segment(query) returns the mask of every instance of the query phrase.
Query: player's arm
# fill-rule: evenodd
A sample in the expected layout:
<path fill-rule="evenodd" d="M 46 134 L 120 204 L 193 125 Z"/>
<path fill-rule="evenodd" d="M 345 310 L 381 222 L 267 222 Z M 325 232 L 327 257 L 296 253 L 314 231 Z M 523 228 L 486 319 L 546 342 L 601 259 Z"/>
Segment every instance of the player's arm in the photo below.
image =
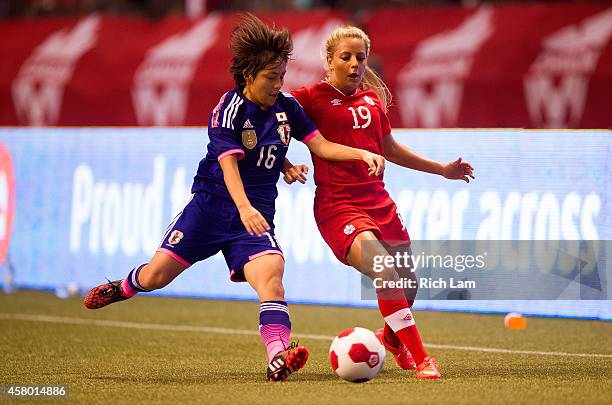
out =
<path fill-rule="evenodd" d="M 283 162 L 281 170 L 284 175 L 284 180 L 287 184 L 291 184 L 298 180 L 301 184 L 305 184 L 307 180 L 306 175 L 309 171 L 308 166 L 304 165 L 293 165 L 286 157 Z"/>
<path fill-rule="evenodd" d="M 411 150 L 407 147 L 397 142 L 391 134 L 383 136 L 383 152 L 386 159 L 400 166 L 424 172 L 441 175 L 449 179 L 460 179 L 469 183 L 468 176 L 474 179 L 473 168 L 468 162 L 462 162 L 461 156 L 455 161 L 445 164 L 428 159 L 419 155 Z"/>
<path fill-rule="evenodd" d="M 368 166 L 369 175 L 379 175 L 383 173 L 385 166 L 385 161 L 383 157 L 365 150 L 354 148 L 328 141 L 321 133 L 309 139 L 306 144 L 310 151 L 320 158 L 326 160 L 334 161 L 361 160 L 365 162 Z"/>
<path fill-rule="evenodd" d="M 235 154 L 231 154 L 223 157 L 218 161 L 223 172 L 224 181 L 229 193 L 239 212 L 241 220 L 249 234 L 256 234 L 261 237 L 263 234 L 271 228 L 261 213 L 252 206 L 245 192 L 243 183 L 241 179 L 237 163 L 237 159 Z"/>

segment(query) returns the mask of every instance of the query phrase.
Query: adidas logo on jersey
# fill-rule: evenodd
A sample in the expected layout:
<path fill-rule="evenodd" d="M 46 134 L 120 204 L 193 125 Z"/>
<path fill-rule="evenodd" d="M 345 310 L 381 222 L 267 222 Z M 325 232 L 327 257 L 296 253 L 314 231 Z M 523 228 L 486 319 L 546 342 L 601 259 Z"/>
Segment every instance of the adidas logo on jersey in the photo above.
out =
<path fill-rule="evenodd" d="M 254 128 L 249 119 L 248 119 L 244 122 L 243 129 L 252 129 Z"/>
<path fill-rule="evenodd" d="M 337 106 L 341 105 L 342 101 L 339 99 L 335 99 L 331 101 L 331 104 L 335 106 Z"/>

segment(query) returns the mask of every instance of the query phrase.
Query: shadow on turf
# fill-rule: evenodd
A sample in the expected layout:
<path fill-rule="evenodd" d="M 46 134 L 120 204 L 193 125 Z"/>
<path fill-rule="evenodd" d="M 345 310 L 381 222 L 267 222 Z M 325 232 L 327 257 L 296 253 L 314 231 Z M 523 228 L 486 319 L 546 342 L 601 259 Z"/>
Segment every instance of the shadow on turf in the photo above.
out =
<path fill-rule="evenodd" d="M 262 372 L 236 373 L 226 372 L 215 372 L 215 375 L 207 375 L 178 377 L 174 375 L 140 376 L 92 376 L 87 378 L 93 380 L 97 380 L 121 383 L 121 382 L 132 383 L 169 384 L 185 384 L 189 385 L 194 384 L 217 384 L 221 382 L 238 382 L 242 383 L 249 382 L 265 382 L 265 374 Z M 327 381 L 338 380 L 338 377 L 332 373 L 310 373 L 306 372 L 293 375 L 289 381 Z"/>

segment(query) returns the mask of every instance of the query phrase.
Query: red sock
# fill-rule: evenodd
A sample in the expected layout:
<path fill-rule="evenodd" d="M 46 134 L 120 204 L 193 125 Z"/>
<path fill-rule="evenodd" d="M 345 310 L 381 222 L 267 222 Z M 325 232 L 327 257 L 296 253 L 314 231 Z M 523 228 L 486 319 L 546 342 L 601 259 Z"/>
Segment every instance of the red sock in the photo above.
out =
<path fill-rule="evenodd" d="M 384 330 L 384 335 L 385 341 L 389 344 L 394 347 L 399 347 L 401 343 L 401 341 L 387 323 L 385 323 Z"/>
<path fill-rule="evenodd" d="M 420 335 L 418 329 L 415 324 L 411 326 L 400 330 L 395 333 L 398 337 L 405 345 L 408 349 L 412 355 L 417 365 L 420 365 L 428 354 L 425 349 L 421 340 Z"/>
<path fill-rule="evenodd" d="M 417 365 L 421 364 L 424 359 L 428 355 L 423 345 L 417 328 L 405 296 L 401 289 L 376 289 L 379 307 L 381 313 L 385 319 L 386 326 L 385 331 L 388 326 L 408 349 L 412 355 Z M 392 343 L 389 339 L 387 343 Z"/>

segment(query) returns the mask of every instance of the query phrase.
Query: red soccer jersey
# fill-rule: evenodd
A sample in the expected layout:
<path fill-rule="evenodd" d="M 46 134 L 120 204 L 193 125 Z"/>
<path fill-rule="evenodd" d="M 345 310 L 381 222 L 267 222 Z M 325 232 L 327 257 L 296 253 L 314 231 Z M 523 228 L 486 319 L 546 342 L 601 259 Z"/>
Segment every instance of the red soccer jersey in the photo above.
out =
<path fill-rule="evenodd" d="M 370 151 L 383 156 L 383 137 L 391 133 L 391 127 L 379 97 L 373 90 L 358 90 L 355 94 L 347 96 L 327 82 L 321 82 L 295 90 L 291 92 L 326 139 L 341 144 Z M 327 161 L 319 158 L 313 154 L 314 176 L 316 187 L 317 204 L 326 206 L 347 203 L 357 207 L 374 208 L 386 206 L 393 203 L 384 187 L 383 176 L 369 176 L 367 166 L 361 161 Z"/>

